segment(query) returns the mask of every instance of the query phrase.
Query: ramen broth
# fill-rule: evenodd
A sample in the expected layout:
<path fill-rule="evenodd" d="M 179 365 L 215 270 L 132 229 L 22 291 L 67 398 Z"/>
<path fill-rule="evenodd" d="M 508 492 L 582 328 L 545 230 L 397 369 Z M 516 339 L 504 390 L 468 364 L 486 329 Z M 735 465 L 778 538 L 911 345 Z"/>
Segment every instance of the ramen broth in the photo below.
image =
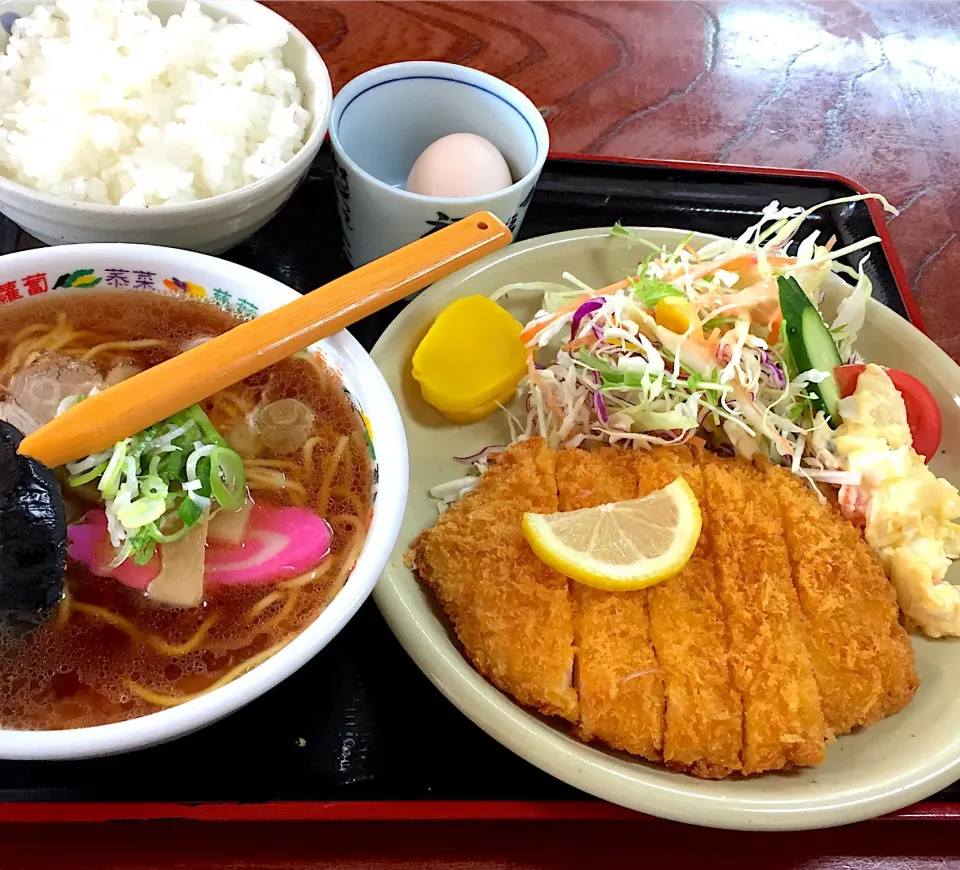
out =
<path fill-rule="evenodd" d="M 99 725 L 145 715 L 230 681 L 272 654 L 311 623 L 341 587 L 362 546 L 372 498 L 372 465 L 363 425 L 336 377 L 315 358 L 303 354 L 287 360 L 200 404 L 213 424 L 245 461 L 250 498 L 258 506 L 301 506 L 320 513 L 332 530 L 330 553 L 313 572 L 255 585 L 206 586 L 201 607 L 180 609 L 159 605 L 141 591 L 95 575 L 80 562 L 68 560 L 65 597 L 51 621 L 22 637 L 0 631 L 0 727 L 15 729 L 59 729 Z M 241 321 L 213 305 L 153 291 L 70 291 L 0 309 L 0 402 L 16 368 L 41 363 L 50 354 L 94 361 L 102 376 L 125 367 L 131 372 L 158 364 L 199 340 L 225 332 Z M 258 406 L 293 397 L 314 411 L 310 439 L 294 453 L 278 455 L 251 436 L 248 423 Z M 64 484 L 69 521 L 96 506 L 79 498 Z M 51 336 L 58 350 L 30 349 L 29 342 Z M 144 340 L 154 344 L 131 347 L 121 343 Z M 10 361 L 15 349 L 23 359 Z"/>

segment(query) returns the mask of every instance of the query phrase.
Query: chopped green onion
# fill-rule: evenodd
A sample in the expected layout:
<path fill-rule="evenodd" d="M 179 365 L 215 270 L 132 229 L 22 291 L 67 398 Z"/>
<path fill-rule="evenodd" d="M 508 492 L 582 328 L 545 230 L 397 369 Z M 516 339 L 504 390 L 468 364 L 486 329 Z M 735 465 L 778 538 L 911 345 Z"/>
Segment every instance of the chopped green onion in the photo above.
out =
<path fill-rule="evenodd" d="M 212 424 L 207 416 L 198 405 L 193 405 L 185 412 L 199 427 L 208 442 L 220 447 L 227 447 L 226 442 Z"/>
<path fill-rule="evenodd" d="M 120 566 L 133 552 L 133 544 L 131 538 L 126 539 L 114 559 L 108 564 L 108 569 L 112 570 Z"/>
<path fill-rule="evenodd" d="M 131 500 L 137 497 L 139 493 L 138 468 L 137 460 L 130 456 L 126 456 L 123 465 L 125 480 L 120 489 L 129 495 Z"/>
<path fill-rule="evenodd" d="M 149 428 L 145 430 L 135 437 L 131 451 L 131 455 L 137 459 L 146 451 L 152 441 L 160 433 L 161 427 L 165 424 L 161 423 Z"/>
<path fill-rule="evenodd" d="M 144 527 L 144 531 L 150 534 L 153 540 L 158 543 L 172 543 L 181 539 L 190 531 L 192 527 L 185 524 L 178 530 L 169 534 L 166 534 L 160 531 L 156 523 L 152 523 Z"/>
<path fill-rule="evenodd" d="M 197 480 L 200 484 L 199 488 L 195 490 L 195 494 L 208 499 L 211 497 L 211 464 L 209 456 L 204 456 L 198 461 L 196 473 L 197 475 Z"/>
<path fill-rule="evenodd" d="M 216 447 L 209 459 L 211 469 L 209 479 L 212 496 L 224 510 L 231 511 L 239 509 L 246 500 L 246 480 L 243 460 L 236 452 L 228 448 Z"/>
<path fill-rule="evenodd" d="M 157 542 L 151 539 L 143 547 L 136 551 L 134 559 L 136 565 L 143 566 L 149 563 L 155 552 L 157 544 Z"/>
<path fill-rule="evenodd" d="M 104 462 L 92 469 L 84 473 L 72 476 L 68 480 L 70 487 L 78 487 L 89 483 L 99 477 L 108 468 L 108 463 Z"/>
<path fill-rule="evenodd" d="M 168 485 L 158 476 L 152 475 L 147 475 L 140 480 L 140 491 L 141 495 L 149 497 L 157 497 L 165 499 L 169 491 Z"/>
<path fill-rule="evenodd" d="M 179 440 L 183 439 L 196 425 L 195 421 L 191 419 L 187 420 L 181 424 L 176 423 L 179 415 L 175 415 L 163 424 L 168 426 L 168 430 L 165 434 L 157 436 L 151 441 L 147 442 L 146 450 L 161 450 L 171 447 Z"/>
<path fill-rule="evenodd" d="M 212 503 L 212 498 L 201 495 L 195 492 L 189 494 L 188 498 L 198 506 L 202 515 L 211 509 Z"/>
<path fill-rule="evenodd" d="M 138 529 L 161 518 L 167 510 L 164 498 L 148 498 L 139 498 L 117 512 L 117 518 L 126 529 Z"/>
<path fill-rule="evenodd" d="M 91 455 L 81 460 L 74 462 L 69 462 L 65 466 L 70 473 L 75 475 L 80 474 L 104 462 L 108 462 L 113 453 L 113 448 L 102 452 Z"/>
<path fill-rule="evenodd" d="M 103 498 L 112 539 L 118 547 L 112 566 L 117 567 L 131 556 L 139 566 L 148 563 L 158 544 L 171 543 L 180 539 L 209 512 L 215 489 L 217 501 L 223 507 L 235 509 L 243 505 L 246 481 L 241 457 L 229 448 L 200 407 L 195 405 L 115 445 L 112 449 L 68 465 L 68 483 L 75 488 L 96 481 Z M 168 534 L 160 530 L 178 518 L 183 525 Z"/>
<path fill-rule="evenodd" d="M 192 527 L 201 519 L 203 512 L 199 505 L 192 498 L 185 498 L 179 506 L 178 513 L 185 527 Z"/>
<path fill-rule="evenodd" d="M 186 470 L 187 480 L 190 481 L 201 479 L 198 469 L 199 463 L 202 458 L 209 457 L 216 448 L 216 445 L 201 445 L 196 447 L 189 456 L 186 463 Z"/>
<path fill-rule="evenodd" d="M 157 464 L 156 473 L 160 478 L 169 483 L 175 480 L 182 480 L 186 479 L 184 467 L 185 463 L 185 459 L 182 451 L 178 450 L 175 452 L 166 453 L 159 457 L 159 463 Z M 151 460 L 151 473 L 153 473 L 153 460 Z"/>
<path fill-rule="evenodd" d="M 98 488 L 105 498 L 114 498 L 119 490 L 120 479 L 127 450 L 129 439 L 125 439 L 117 444 L 100 481 Z"/>
<path fill-rule="evenodd" d="M 146 526 L 138 530 L 130 539 L 135 564 L 142 566 L 147 564 L 152 557 L 155 551 L 157 542 L 153 539 Z"/>

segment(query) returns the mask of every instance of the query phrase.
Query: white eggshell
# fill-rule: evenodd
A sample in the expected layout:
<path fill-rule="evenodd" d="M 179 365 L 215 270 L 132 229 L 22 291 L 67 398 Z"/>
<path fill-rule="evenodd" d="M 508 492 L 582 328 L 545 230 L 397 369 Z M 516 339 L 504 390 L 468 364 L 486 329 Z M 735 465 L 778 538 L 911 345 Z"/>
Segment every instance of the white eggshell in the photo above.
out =
<path fill-rule="evenodd" d="M 454 198 L 479 196 L 493 193 L 509 187 L 513 182 L 508 165 L 498 149 L 486 139 L 473 134 L 459 133 L 445 136 L 429 145 L 416 160 L 408 177 L 406 189 L 411 192 L 428 196 Z"/>

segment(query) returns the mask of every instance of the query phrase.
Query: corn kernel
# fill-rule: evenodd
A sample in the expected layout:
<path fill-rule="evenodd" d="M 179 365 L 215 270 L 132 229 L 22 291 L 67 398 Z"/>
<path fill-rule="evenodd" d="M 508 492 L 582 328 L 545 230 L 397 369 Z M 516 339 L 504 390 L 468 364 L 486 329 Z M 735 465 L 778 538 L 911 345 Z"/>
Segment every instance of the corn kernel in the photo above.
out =
<path fill-rule="evenodd" d="M 702 337 L 702 332 L 696 312 L 692 304 L 686 299 L 680 297 L 672 296 L 661 299 L 656 305 L 654 315 L 657 323 L 670 331 L 680 335 L 686 334 L 694 325 L 693 333 Z"/>

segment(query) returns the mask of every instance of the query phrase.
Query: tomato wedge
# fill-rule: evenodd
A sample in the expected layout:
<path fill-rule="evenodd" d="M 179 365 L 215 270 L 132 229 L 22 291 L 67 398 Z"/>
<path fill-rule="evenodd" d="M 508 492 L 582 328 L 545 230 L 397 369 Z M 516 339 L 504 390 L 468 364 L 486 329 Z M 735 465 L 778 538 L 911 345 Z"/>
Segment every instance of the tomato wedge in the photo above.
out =
<path fill-rule="evenodd" d="M 884 368 L 887 374 L 903 398 L 907 415 L 907 420 L 912 436 L 914 449 L 929 462 L 936 452 L 941 440 L 942 420 L 940 409 L 935 399 L 928 389 L 920 380 L 901 370 Z M 835 367 L 834 376 L 841 395 L 844 398 L 854 394 L 859 376 L 866 367 L 862 363 Z"/>

